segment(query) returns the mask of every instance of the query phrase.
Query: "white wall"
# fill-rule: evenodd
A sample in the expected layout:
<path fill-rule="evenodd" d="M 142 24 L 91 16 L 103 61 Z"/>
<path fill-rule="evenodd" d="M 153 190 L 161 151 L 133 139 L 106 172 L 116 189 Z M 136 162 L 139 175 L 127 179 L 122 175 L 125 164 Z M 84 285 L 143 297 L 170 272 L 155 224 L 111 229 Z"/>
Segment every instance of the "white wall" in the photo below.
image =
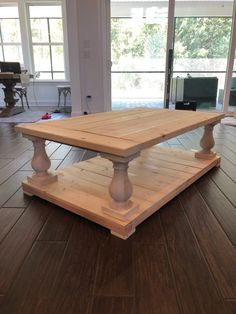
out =
<path fill-rule="evenodd" d="M 96 112 L 105 111 L 110 108 L 110 103 L 109 76 L 105 76 L 108 62 L 106 52 L 106 34 L 103 33 L 106 29 L 106 18 L 105 11 L 107 0 L 65 0 L 68 47 L 68 53 L 70 76 L 70 82 L 38 82 L 31 83 L 28 89 L 29 101 L 32 106 L 37 105 L 57 105 L 57 101 L 58 97 L 56 85 L 63 85 L 71 84 L 71 89 L 72 95 L 68 99 L 68 104 L 72 103 L 72 114 L 75 115 L 81 114 L 85 111 Z M 3 92 L 0 90 L 0 105 L 3 105 Z M 88 100 L 89 109 L 87 106 L 86 96 L 92 96 Z"/>
<path fill-rule="evenodd" d="M 105 0 L 67 0 L 67 16 L 68 38 L 69 61 L 72 86 L 72 114 L 75 115 L 85 111 L 90 112 L 97 112 L 106 111 L 110 107 L 109 100 L 105 95 L 105 88 L 104 84 L 108 83 L 104 74 L 104 67 L 105 69 L 107 64 L 106 55 L 106 43 L 103 31 L 105 22 L 104 8 Z M 91 95 L 90 99 L 86 98 Z"/>
<path fill-rule="evenodd" d="M 27 90 L 29 103 L 30 103 L 30 106 L 57 106 L 58 98 L 57 85 L 66 85 L 71 83 L 59 82 L 31 82 Z M 0 106 L 4 106 L 4 94 L 1 88 L 0 90 Z M 71 106 L 71 98 L 69 94 L 67 97 L 67 104 Z M 60 103 L 63 104 L 63 98 Z"/>

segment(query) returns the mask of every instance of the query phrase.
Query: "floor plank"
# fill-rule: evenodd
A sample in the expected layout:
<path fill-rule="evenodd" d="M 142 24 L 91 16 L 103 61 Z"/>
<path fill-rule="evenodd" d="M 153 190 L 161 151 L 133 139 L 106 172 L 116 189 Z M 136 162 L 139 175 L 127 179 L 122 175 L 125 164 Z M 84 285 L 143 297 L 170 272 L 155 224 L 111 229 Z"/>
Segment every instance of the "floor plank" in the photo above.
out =
<path fill-rule="evenodd" d="M 85 150 L 73 150 L 73 147 L 72 149 L 68 154 L 60 165 L 59 168 L 62 168 L 73 164 L 78 162 L 82 160 L 84 153 L 85 155 Z"/>
<path fill-rule="evenodd" d="M 229 314 L 235 314 L 236 312 L 236 300 L 232 300 L 230 301 L 226 301 L 225 303 L 228 310 Z"/>
<path fill-rule="evenodd" d="M 230 161 L 225 158 L 221 157 L 220 169 L 222 169 L 225 174 L 229 177 L 230 177 L 233 182 L 236 183 L 236 166 L 231 163 Z"/>
<path fill-rule="evenodd" d="M 52 159 L 64 159 L 70 151 L 71 150 L 71 146 L 62 144 L 50 157 Z"/>
<path fill-rule="evenodd" d="M 166 236 L 167 246 L 174 275 L 179 299 L 184 313 L 199 314 L 207 314 L 211 313 L 218 314 L 224 314 L 226 311 L 222 300 L 216 288 L 213 280 L 206 264 L 184 213 L 178 201 L 176 199 L 172 201 L 161 210 L 161 219 Z"/>
<path fill-rule="evenodd" d="M 211 179 L 208 175 L 206 175 L 196 182 L 196 186 L 198 190 L 201 194 L 211 210 L 221 225 L 225 232 L 228 236 L 233 245 L 236 245 L 236 212 L 235 208 L 224 195 L 221 191 Z"/>
<path fill-rule="evenodd" d="M 164 245 L 150 244 L 144 243 L 146 244 L 134 244 L 134 263 L 136 300 L 135 305 L 135 313 L 145 314 L 144 313 L 154 314 L 158 313 L 165 314 L 173 313 L 171 314 L 181 313 L 178 304 L 172 274 L 169 266 L 168 259 Z"/>
<path fill-rule="evenodd" d="M 157 212 L 150 216 L 147 220 L 146 218 L 145 223 L 143 223 L 138 226 L 137 225 L 136 231 L 133 235 L 131 240 L 135 243 L 149 243 L 147 244 L 153 243 L 164 244 L 165 241 L 160 222 L 160 214 L 161 213 Z"/>
<path fill-rule="evenodd" d="M 132 246 L 132 239 L 129 239 L 125 242 L 122 240 L 111 236 L 108 241 L 105 242 L 101 249 L 98 264 L 98 268 L 95 287 L 94 291 L 95 295 L 110 296 L 134 296 L 134 278 L 133 269 Z"/>
<path fill-rule="evenodd" d="M 11 229 L 17 221 L 23 212 L 25 210 L 22 208 L 0 208 L 0 243 L 2 240 Z"/>
<path fill-rule="evenodd" d="M 235 249 L 211 212 L 195 187 L 192 186 L 179 195 L 179 197 L 199 243 L 202 251 L 208 263 L 219 288 L 224 298 L 236 298 L 236 253 Z"/>
<path fill-rule="evenodd" d="M 6 165 L 6 166 L 0 169 L 0 184 L 1 184 L 5 181 L 12 175 L 17 171 L 24 165 L 29 161 L 31 160 L 33 153 L 32 155 L 32 151 L 27 151 L 14 160 Z"/>
<path fill-rule="evenodd" d="M 70 314 L 87 313 L 91 305 L 94 282 L 95 281 L 97 265 L 97 260 L 102 243 L 106 240 L 107 236 L 105 230 L 96 225 L 79 218 L 75 220 L 75 223 L 63 258 L 50 298 L 54 301 L 47 305 L 48 311 L 47 313 L 64 314 Z"/>
<path fill-rule="evenodd" d="M 8 164 L 12 161 L 13 161 L 13 159 L 7 158 L 8 159 L 4 158 L 6 159 L 0 158 L 0 170 L 2 168 Z"/>
<path fill-rule="evenodd" d="M 94 298 L 92 311 L 89 313 L 93 314 L 138 314 L 136 313 L 134 311 L 134 298 L 126 297 L 108 297 L 98 296 Z"/>
<path fill-rule="evenodd" d="M 25 208 L 29 205 L 33 198 L 25 194 L 24 193 L 22 189 L 23 188 L 19 188 L 8 200 L 3 206 L 4 208 L 7 207 L 16 207 Z"/>
<path fill-rule="evenodd" d="M 43 202 L 40 200 L 35 199 L 20 218 L 14 226 L 11 231 L 4 239 L 0 245 L 0 293 L 4 294 L 7 290 L 11 284 L 17 272 L 21 266 L 24 260 L 32 246 L 34 241 L 50 213 L 50 206 L 47 202 Z"/>
<path fill-rule="evenodd" d="M 16 313 L 21 314 L 44 313 L 45 304 L 52 289 L 66 244 L 65 242 L 37 242 L 31 251 L 12 286 L 4 298 L 0 310 L 2 307 L 1 313 L 10 314 L 14 314 Z M 47 304 L 53 304 L 52 298 Z"/>
<path fill-rule="evenodd" d="M 24 152 L 32 148 L 32 143 L 27 140 L 23 138 L 21 138 L 13 141 L 9 141 L 9 143 L 2 145 L 5 148 L 1 150 L 0 154 L 0 158 L 11 158 L 13 159 L 19 157 L 24 154 Z"/>
<path fill-rule="evenodd" d="M 37 241 L 67 241 L 71 232 L 73 224 L 73 214 L 59 207 L 55 206 L 56 207 L 52 209 L 52 212 L 49 218 L 45 224 L 37 239 Z"/>
<path fill-rule="evenodd" d="M 5 202 L 7 202 L 14 193 L 20 188 L 22 181 L 32 174 L 32 171 L 18 171 L 12 176 L 2 184 L 0 186 L 0 206 L 3 206 Z"/>
<path fill-rule="evenodd" d="M 235 183 L 220 169 L 213 169 L 209 174 L 212 179 L 216 184 L 219 188 L 225 195 L 236 208 L 236 192 L 235 194 L 236 188 L 236 183 Z"/>

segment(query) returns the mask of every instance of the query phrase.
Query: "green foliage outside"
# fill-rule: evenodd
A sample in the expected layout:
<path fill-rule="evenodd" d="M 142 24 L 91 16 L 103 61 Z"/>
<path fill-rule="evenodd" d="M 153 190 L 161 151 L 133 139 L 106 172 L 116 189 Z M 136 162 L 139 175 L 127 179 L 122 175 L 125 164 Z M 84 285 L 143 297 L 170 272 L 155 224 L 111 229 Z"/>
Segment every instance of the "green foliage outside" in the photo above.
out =
<path fill-rule="evenodd" d="M 121 56 L 134 57 L 142 57 L 149 56 L 150 58 L 154 58 L 163 57 L 165 53 L 166 37 L 166 25 L 160 24 L 147 24 L 144 20 L 133 27 L 132 28 L 129 20 L 125 19 L 112 18 L 111 23 L 111 46 L 113 61 L 116 65 L 118 63 Z"/>
<path fill-rule="evenodd" d="M 175 31 L 175 52 L 174 57 L 179 58 L 227 58 L 230 36 L 231 27 L 232 19 L 230 18 L 216 17 L 218 18 L 176 18 Z"/>
<path fill-rule="evenodd" d="M 167 26 L 167 18 L 159 19 L 158 24 L 148 24 L 145 19 L 138 20 L 113 18 L 111 20 L 111 46 L 113 66 L 118 66 L 124 63 L 120 68 L 125 68 L 130 71 L 141 70 L 145 71 L 147 67 L 145 60 L 149 59 L 165 59 Z M 175 18 L 174 59 L 214 59 L 221 58 L 226 59 L 228 54 L 230 36 L 232 19 L 221 17 L 206 18 L 202 17 L 193 17 L 189 18 Z M 132 89 L 139 87 L 142 81 L 142 74 L 136 73 L 123 73 L 116 82 L 116 88 L 123 90 L 131 88 Z M 139 59 L 143 60 L 141 63 L 132 62 Z M 125 61 L 126 57 L 129 63 L 126 66 Z M 159 65 L 156 70 L 161 68 Z"/>
<path fill-rule="evenodd" d="M 226 58 L 228 52 L 230 35 L 232 19 L 230 18 L 216 17 L 218 18 L 175 18 L 175 57 L 182 58 Z M 127 23 L 127 19 L 112 18 L 111 23 L 111 39 L 113 62 L 118 63 L 121 56 L 144 57 L 156 58 L 163 57 L 165 54 L 167 18 L 166 23 L 154 24 L 147 24 L 144 19 L 143 22 L 134 27 L 128 27 L 133 22 Z"/>

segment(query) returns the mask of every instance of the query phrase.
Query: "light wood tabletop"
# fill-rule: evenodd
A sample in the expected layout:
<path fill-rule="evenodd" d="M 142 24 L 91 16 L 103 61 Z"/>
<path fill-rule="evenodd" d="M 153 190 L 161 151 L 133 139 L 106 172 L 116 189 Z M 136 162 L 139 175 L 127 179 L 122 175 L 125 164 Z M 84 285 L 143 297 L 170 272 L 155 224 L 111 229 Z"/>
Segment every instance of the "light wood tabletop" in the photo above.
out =
<path fill-rule="evenodd" d="M 16 130 L 25 134 L 76 146 L 110 154 L 126 157 L 131 155 L 139 151 L 196 128 L 202 126 L 216 122 L 223 118 L 225 114 L 212 112 L 196 112 L 176 110 L 139 108 L 134 109 L 115 111 L 96 114 L 40 123 L 26 124 L 17 125 Z"/>

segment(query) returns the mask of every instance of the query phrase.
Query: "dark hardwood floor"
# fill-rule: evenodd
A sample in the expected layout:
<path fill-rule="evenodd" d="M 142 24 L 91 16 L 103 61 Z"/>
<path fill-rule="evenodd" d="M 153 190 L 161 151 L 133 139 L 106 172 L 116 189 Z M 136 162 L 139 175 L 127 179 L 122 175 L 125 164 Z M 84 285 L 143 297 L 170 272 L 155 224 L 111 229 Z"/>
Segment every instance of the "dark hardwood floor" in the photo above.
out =
<path fill-rule="evenodd" d="M 215 129 L 216 149 L 222 156 L 221 168 L 214 169 L 174 199 L 137 228 L 136 233 L 126 241 L 111 236 L 108 230 L 38 198 L 22 195 L 21 182 L 32 173 L 30 162 L 33 152 L 31 143 L 15 132 L 13 124 L 0 123 L 0 314 L 7 314 L 165 314 L 236 314 L 236 128 L 218 124 Z M 47 141 L 47 152 L 51 159 L 53 169 L 66 166 L 80 160 L 92 157 L 94 153 Z M 172 139 L 162 145 L 185 149 L 198 148 L 203 129 L 198 129 Z"/>

